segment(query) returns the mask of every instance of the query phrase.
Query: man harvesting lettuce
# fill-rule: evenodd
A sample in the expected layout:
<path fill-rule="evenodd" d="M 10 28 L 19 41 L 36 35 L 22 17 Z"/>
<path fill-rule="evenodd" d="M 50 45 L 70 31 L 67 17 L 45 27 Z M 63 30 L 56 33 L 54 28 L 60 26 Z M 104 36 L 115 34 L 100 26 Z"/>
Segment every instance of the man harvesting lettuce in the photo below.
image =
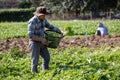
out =
<path fill-rule="evenodd" d="M 48 45 L 48 41 L 44 38 L 44 34 L 45 28 L 47 28 L 54 31 L 61 33 L 62 33 L 61 30 L 60 30 L 56 27 L 55 27 L 48 22 L 45 17 L 48 13 L 49 12 L 47 12 L 45 7 L 41 6 L 42 7 L 37 7 L 35 13 L 34 11 L 34 16 L 29 20 L 28 25 L 28 30 L 29 42 L 31 54 L 31 72 L 35 73 L 38 72 L 37 67 L 38 65 L 39 55 L 41 56 L 43 60 L 42 61 L 42 70 L 50 69 L 49 68 L 50 55 L 46 45 Z"/>

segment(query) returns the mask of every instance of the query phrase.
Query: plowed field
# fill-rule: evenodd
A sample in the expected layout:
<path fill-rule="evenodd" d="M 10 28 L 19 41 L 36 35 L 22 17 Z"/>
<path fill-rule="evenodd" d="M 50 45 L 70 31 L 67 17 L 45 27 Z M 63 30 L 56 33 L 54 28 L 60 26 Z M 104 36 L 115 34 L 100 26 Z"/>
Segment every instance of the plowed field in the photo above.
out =
<path fill-rule="evenodd" d="M 118 35 L 110 35 L 103 37 L 96 36 L 92 36 L 85 38 L 87 37 L 78 37 L 68 38 L 66 37 L 62 39 L 57 49 L 63 49 L 68 48 L 73 46 L 75 47 L 79 47 L 77 46 L 82 47 L 90 47 L 88 48 L 94 47 L 92 48 L 97 47 L 99 47 L 104 45 L 112 47 L 119 46 L 120 46 L 120 34 Z M 28 46 L 29 42 L 28 38 L 15 38 L 13 39 L 9 39 L 1 40 L 0 43 L 0 52 L 7 51 L 12 48 L 18 48 L 23 51 L 28 52 L 29 52 L 29 48 Z"/>

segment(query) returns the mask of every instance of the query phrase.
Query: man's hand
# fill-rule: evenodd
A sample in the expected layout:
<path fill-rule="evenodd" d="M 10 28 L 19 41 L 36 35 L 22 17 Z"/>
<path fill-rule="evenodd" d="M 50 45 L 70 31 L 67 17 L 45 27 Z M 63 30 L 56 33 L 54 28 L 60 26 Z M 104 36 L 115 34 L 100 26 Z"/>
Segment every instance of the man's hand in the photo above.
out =
<path fill-rule="evenodd" d="M 48 45 L 48 41 L 47 40 L 43 38 L 39 38 L 38 36 L 33 36 L 31 40 L 38 41 L 45 45 Z"/>
<path fill-rule="evenodd" d="M 63 31 L 59 30 L 57 32 L 61 34 L 63 34 Z"/>
<path fill-rule="evenodd" d="M 41 42 L 42 44 L 47 45 L 48 45 L 48 41 L 46 39 L 42 39 Z"/>

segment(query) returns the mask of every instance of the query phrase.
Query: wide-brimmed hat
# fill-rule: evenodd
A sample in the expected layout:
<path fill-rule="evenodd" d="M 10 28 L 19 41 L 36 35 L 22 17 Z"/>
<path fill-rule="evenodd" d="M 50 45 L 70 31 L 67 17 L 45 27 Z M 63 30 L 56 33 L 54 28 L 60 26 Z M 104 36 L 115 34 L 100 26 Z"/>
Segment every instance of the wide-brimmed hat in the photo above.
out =
<path fill-rule="evenodd" d="M 44 15 L 48 15 L 50 13 L 47 12 L 45 7 L 37 7 L 35 12 L 33 14 L 37 16 Z"/>

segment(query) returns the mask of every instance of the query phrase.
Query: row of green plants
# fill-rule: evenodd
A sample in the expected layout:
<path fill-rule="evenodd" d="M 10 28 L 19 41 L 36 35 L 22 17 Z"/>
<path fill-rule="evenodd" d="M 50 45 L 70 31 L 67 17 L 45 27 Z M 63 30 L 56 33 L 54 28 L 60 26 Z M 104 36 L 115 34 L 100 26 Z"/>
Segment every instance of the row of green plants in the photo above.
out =
<path fill-rule="evenodd" d="M 39 60 L 38 73 L 34 74 L 33 75 L 30 71 L 30 64 L 31 66 L 30 59 L 30 54 L 28 53 L 29 54 L 20 51 L 20 50 L 16 48 L 12 49 L 8 52 L 4 53 L 0 53 L 0 79 L 3 80 L 119 80 L 120 78 L 120 52 L 120 47 L 113 48 L 109 47 L 91 48 L 90 49 L 85 47 L 83 48 L 77 48 L 71 47 L 71 48 L 63 50 L 60 50 L 50 49 L 50 54 L 51 58 L 50 65 L 50 70 L 42 71 L 41 68 L 42 59 L 40 58 Z"/>
<path fill-rule="evenodd" d="M 108 31 L 110 35 L 116 34 L 120 34 L 120 23 L 119 25 L 120 21 L 118 20 L 95 20 L 97 21 L 93 20 L 89 21 L 88 20 L 82 21 L 84 20 L 64 21 L 55 20 L 53 21 L 48 21 L 52 24 L 64 31 L 64 35 L 67 36 L 85 36 L 87 32 L 88 35 L 95 35 L 95 32 L 97 28 L 97 26 L 96 26 L 98 22 L 103 22 L 104 25 L 108 27 Z M 0 39 L 8 38 L 21 37 L 27 37 L 27 22 L 1 22 L 0 25 Z"/>

